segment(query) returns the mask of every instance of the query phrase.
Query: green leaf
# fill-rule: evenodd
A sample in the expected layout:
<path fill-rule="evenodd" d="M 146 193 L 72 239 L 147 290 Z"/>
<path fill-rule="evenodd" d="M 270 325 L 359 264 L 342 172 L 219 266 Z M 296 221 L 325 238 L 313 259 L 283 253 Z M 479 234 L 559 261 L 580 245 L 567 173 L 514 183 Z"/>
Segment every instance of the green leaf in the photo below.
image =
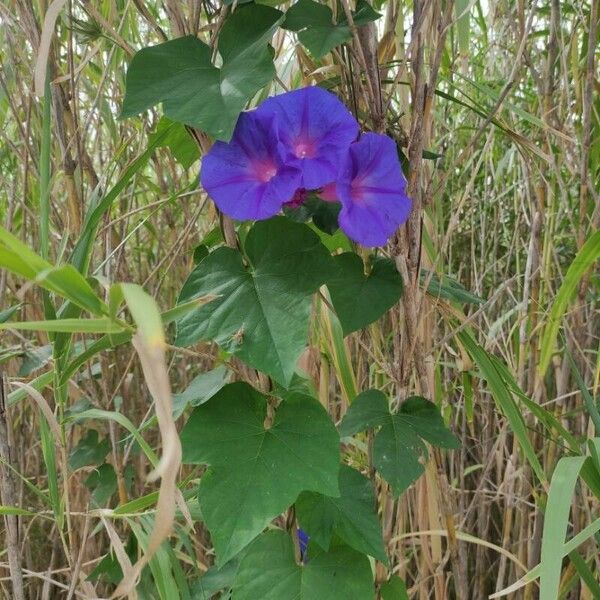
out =
<path fill-rule="evenodd" d="M 173 394 L 173 411 L 176 418 L 180 416 L 188 405 L 195 407 L 200 405 L 207 401 L 212 397 L 227 384 L 230 377 L 230 371 L 224 366 L 220 366 L 212 370 L 200 374 L 192 380 L 186 389 L 182 392 L 177 394 Z"/>
<path fill-rule="evenodd" d="M 314 222 L 310 226 L 319 236 L 323 244 L 330 252 L 334 252 L 340 249 L 344 251 L 352 251 L 352 246 L 349 240 L 342 230 L 338 229 L 334 234 L 328 234 L 315 226 Z"/>
<path fill-rule="evenodd" d="M 161 600 L 190 600 L 189 588 L 181 570 L 181 565 L 175 557 L 171 547 L 164 542 L 156 551 L 148 562 L 148 569 L 152 576 L 152 591 L 159 594 L 143 594 L 143 598 L 157 598 Z M 137 540 L 138 545 L 144 552 L 148 551 L 152 530 L 154 526 L 154 518 L 145 514 L 139 521 L 131 519 L 126 520 Z"/>
<path fill-rule="evenodd" d="M 148 139 L 150 144 L 159 138 L 158 147 L 168 147 L 174 157 L 183 167 L 187 169 L 196 161 L 200 158 L 200 152 L 197 144 L 192 137 L 183 124 L 174 122 L 164 116 L 159 121 L 157 125 L 156 131 L 150 134 Z M 160 135 L 166 131 L 166 135 Z"/>
<path fill-rule="evenodd" d="M 239 566 L 239 560 L 236 558 L 225 565 L 220 569 L 215 566 L 210 567 L 192 586 L 192 596 L 194 600 L 212 600 L 216 593 L 224 589 L 231 588 Z"/>
<path fill-rule="evenodd" d="M 238 8 L 225 22 L 219 36 L 218 48 L 224 63 L 220 69 L 214 66 L 211 61 L 212 50 L 194 36 L 183 37 L 140 50 L 134 57 L 127 72 L 125 97 L 121 117 L 131 117 L 161 102 L 166 116 L 171 119 L 203 130 L 224 141 L 230 138 L 239 114 L 256 92 L 269 83 L 275 74 L 271 53 L 267 45 L 283 15 L 280 11 L 266 6 L 250 4 Z"/>
<path fill-rule="evenodd" d="M 600 256 L 600 230 L 598 230 L 586 241 L 569 267 L 551 308 L 549 321 L 545 328 L 541 344 L 541 354 L 539 364 L 539 370 L 541 374 L 545 373 L 550 362 L 561 321 L 582 277 Z"/>
<path fill-rule="evenodd" d="M 110 333 L 118 334 L 124 332 L 124 327 L 106 317 L 90 319 L 81 319 L 71 318 L 42 321 L 12 322 L 0 323 L 0 330 L 7 329 L 13 329 L 33 331 L 88 333 L 101 333 L 105 334 Z"/>
<path fill-rule="evenodd" d="M 310 490 L 333 496 L 338 495 L 339 438 L 329 417 L 317 400 L 303 394 L 290 394 L 277 410 L 271 427 L 265 428 L 264 423 L 267 413 L 267 399 L 245 383 L 238 382 L 226 386 L 209 401 L 195 409 L 181 433 L 184 463 L 208 463 L 211 467 L 202 478 L 199 490 L 199 502 L 217 554 L 217 564 L 223 565 L 254 539 L 272 519 L 288 508 L 302 491 Z"/>
<path fill-rule="evenodd" d="M 600 584 L 598 583 L 596 573 L 590 567 L 577 551 L 572 551 L 568 556 L 572 563 L 575 567 L 581 579 L 589 589 L 593 598 L 600 598 Z M 592 556 L 589 560 L 590 564 L 594 565 L 596 559 Z"/>
<path fill-rule="evenodd" d="M 6 230 L 0 226 L 0 266 L 14 273 L 34 282 L 45 289 L 71 301 L 78 306 L 94 314 L 101 315 L 107 313 L 106 305 L 97 295 L 88 282 L 72 265 L 54 266 L 39 256 L 26 245 Z"/>
<path fill-rule="evenodd" d="M 32 349 L 33 350 L 26 350 L 23 354 L 23 361 L 19 370 L 18 375 L 20 377 L 27 377 L 34 372 L 46 365 L 50 360 L 52 356 L 52 350 L 53 352 L 52 344 L 47 344 L 47 345 Z"/>
<path fill-rule="evenodd" d="M 441 276 L 436 273 L 432 274 L 426 270 L 422 270 L 421 275 L 421 282 L 424 283 L 431 276 L 427 289 L 427 293 L 436 298 L 441 298 L 463 304 L 483 304 L 485 300 L 473 294 L 469 291 L 456 280 L 446 275 Z"/>
<path fill-rule="evenodd" d="M 189 313 L 177 322 L 177 346 L 188 346 L 200 340 L 214 340 L 225 350 L 236 355 L 250 365 L 266 373 L 285 386 L 290 382 L 295 370 L 297 361 L 305 347 L 311 310 L 311 296 L 331 275 L 331 257 L 314 232 L 305 225 L 294 223 L 283 217 L 276 217 L 270 220 L 256 223 L 247 236 L 245 248 L 250 264 L 250 268 L 245 267 L 243 257 L 237 250 L 222 247 L 210 254 L 198 264 L 185 283 L 179 298 L 180 304 L 201 296 L 214 295 L 217 299 Z"/>
<path fill-rule="evenodd" d="M 332 10 L 326 5 L 312 0 L 300 0 L 287 11 L 282 27 L 291 31 L 297 32 L 299 40 L 316 58 L 320 58 L 336 47 L 350 40 L 353 35 L 344 14 L 338 23 L 334 23 Z M 364 0 L 360 0 L 357 4 L 357 11 L 353 13 L 353 20 L 356 26 L 360 26 L 376 20 L 381 16 Z"/>
<path fill-rule="evenodd" d="M 390 579 L 381 586 L 381 596 L 382 600 L 409 600 L 408 593 L 404 581 L 397 576 L 393 575 Z"/>
<path fill-rule="evenodd" d="M 285 20 L 282 27 L 298 33 L 298 39 L 316 58 L 320 58 L 336 47 L 351 39 L 351 30 L 347 24 L 334 24 L 333 19 L 333 13 L 328 6 L 312 0 L 300 0 L 287 11 Z"/>
<path fill-rule="evenodd" d="M 349 403 L 357 394 L 357 390 L 356 377 L 352 363 L 349 345 L 345 343 L 342 328 L 338 318 L 330 309 L 323 306 L 321 311 L 322 323 L 328 345 L 327 350 L 332 362 L 339 383 L 341 387 L 342 396 Z"/>
<path fill-rule="evenodd" d="M 375 509 L 376 503 L 373 487 L 370 481 L 359 472 L 346 465 L 341 465 L 339 477 L 340 498 L 334 498 L 313 492 L 303 492 L 296 502 L 296 512 L 301 528 L 326 552 L 329 548 L 333 533 L 349 546 L 362 553 L 370 555 L 387 565 L 388 559 L 384 547 L 380 523 Z"/>
<path fill-rule="evenodd" d="M 39 391 L 52 383 L 54 379 L 54 372 L 50 370 L 37 377 L 29 382 L 29 386 L 30 386 Z M 9 393 L 7 399 L 7 405 L 12 406 L 20 402 L 28 396 L 28 391 L 24 388 L 20 387 Z"/>
<path fill-rule="evenodd" d="M 571 553 L 588 540 L 595 536 L 600 530 L 600 518 L 595 520 L 576 535 L 565 543 L 560 550 L 555 553 L 563 558 Z M 506 588 L 490 595 L 490 599 L 503 597 L 513 593 L 517 590 L 534 581 L 540 576 L 542 563 L 539 563 L 517 581 Z M 582 469 L 589 463 L 586 461 Z"/>
<path fill-rule="evenodd" d="M 403 290 L 402 280 L 392 260 L 378 257 L 374 259 L 370 273 L 365 275 L 363 263 L 360 257 L 353 253 L 345 253 L 334 257 L 335 263 L 338 270 L 334 278 L 330 279 L 327 283 L 332 303 L 345 335 L 362 328 L 377 320 L 398 302 Z"/>
<path fill-rule="evenodd" d="M 98 465 L 102 463 L 109 452 L 111 447 L 109 441 L 106 437 L 99 442 L 97 430 L 92 429 L 87 431 L 86 436 L 80 440 L 76 447 L 70 452 L 68 460 L 69 466 L 72 470 L 76 470 L 82 467 L 90 465 Z"/>
<path fill-rule="evenodd" d="M 559 597 L 559 590 L 563 553 L 559 550 L 564 547 L 567 530 L 569 523 L 569 514 L 576 483 L 583 465 L 590 458 L 583 456 L 564 457 L 559 460 L 552 476 L 545 513 L 541 552 L 540 571 L 540 600 L 554 600 Z"/>
<path fill-rule="evenodd" d="M 92 504 L 98 507 L 104 507 L 117 490 L 117 476 L 112 465 L 104 463 L 91 473 L 84 482 L 84 485 L 91 490 L 91 500 Z"/>
<path fill-rule="evenodd" d="M 387 423 L 390 417 L 389 404 L 385 394 L 378 390 L 368 390 L 361 393 L 353 400 L 340 425 L 339 430 L 342 437 L 350 436 L 364 430 L 377 428 Z"/>
<path fill-rule="evenodd" d="M 4 310 L 0 311 L 0 323 L 3 323 L 9 320 L 22 306 L 22 304 L 16 304 Z"/>
<path fill-rule="evenodd" d="M 382 15 L 374 10 L 372 6 L 365 0 L 358 0 L 356 4 L 356 10 L 353 14 L 353 18 L 354 24 L 358 27 L 378 20 Z M 340 21 L 346 22 L 345 14 Z"/>
<path fill-rule="evenodd" d="M 0 515 L 19 516 L 36 516 L 37 513 L 29 511 L 25 509 L 19 507 L 13 506 L 0 505 Z"/>
<path fill-rule="evenodd" d="M 523 417 L 512 396 L 511 388 L 503 378 L 496 364 L 483 348 L 477 344 L 471 335 L 466 331 L 460 331 L 456 336 L 479 368 L 482 378 L 486 380 L 495 401 L 506 416 L 523 452 L 540 482 L 545 483 L 547 479 L 543 468 L 536 454 L 528 435 L 528 431 Z"/>
<path fill-rule="evenodd" d="M 284 214 L 296 222 L 308 222 L 311 218 L 313 223 L 319 231 L 332 236 L 339 229 L 338 216 L 342 206 L 336 202 L 328 202 L 321 199 L 314 193 L 310 193 L 303 203 L 300 206 L 290 209 L 284 206 Z"/>
<path fill-rule="evenodd" d="M 439 411 L 435 405 L 424 398 L 415 396 L 407 399 L 396 413 L 390 413 L 387 399 L 383 393 L 377 390 L 367 390 L 357 396 L 350 406 L 340 426 L 340 433 L 343 437 L 353 435 L 359 431 L 381 427 L 375 437 L 373 448 L 373 463 L 378 471 L 390 484 L 396 498 L 423 473 L 424 469 L 421 459 L 429 456 L 423 439 L 435 446 L 446 448 L 458 448 L 458 440 L 445 426 Z"/>
<path fill-rule="evenodd" d="M 460 54 L 464 57 L 468 56 L 469 52 L 470 30 L 470 15 L 471 5 L 469 0 L 457 0 L 454 7 L 456 21 L 455 21 L 457 33 L 458 43 Z"/>
<path fill-rule="evenodd" d="M 288 534 L 279 530 L 265 532 L 250 546 L 241 561 L 233 586 L 233 600 L 280 600 L 284 599 L 305 600 L 374 600 L 373 578 L 370 563 L 364 555 L 344 546 L 336 546 L 326 553 L 311 552 L 309 561 L 304 565 L 298 565 L 295 560 L 293 544 Z"/>
<path fill-rule="evenodd" d="M 111 551 L 103 557 L 87 578 L 88 581 L 94 582 L 101 581 L 107 583 L 117 584 L 122 580 L 123 576 L 122 570 L 116 557 Z"/>
<path fill-rule="evenodd" d="M 109 420 L 114 421 L 129 432 L 135 439 L 149 460 L 153 467 L 158 466 L 158 457 L 139 432 L 139 428 L 135 426 L 127 417 L 117 412 L 103 410 L 92 408 L 76 412 L 71 411 L 68 416 L 65 414 L 65 422 L 75 421 L 80 422 L 90 419 L 95 420 Z"/>

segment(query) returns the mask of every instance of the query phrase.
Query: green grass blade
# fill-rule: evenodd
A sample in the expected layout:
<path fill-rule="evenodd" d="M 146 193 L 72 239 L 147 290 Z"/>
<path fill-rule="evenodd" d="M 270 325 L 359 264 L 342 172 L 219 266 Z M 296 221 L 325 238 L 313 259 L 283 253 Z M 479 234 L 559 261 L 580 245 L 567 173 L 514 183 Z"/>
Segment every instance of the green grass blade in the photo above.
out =
<path fill-rule="evenodd" d="M 321 313 L 324 334 L 330 347 L 332 361 L 340 384 L 344 395 L 349 404 L 357 395 L 356 377 L 353 369 L 349 350 L 345 342 L 341 325 L 335 314 L 323 303 Z"/>
<path fill-rule="evenodd" d="M 50 156 L 51 144 L 51 105 L 52 99 L 50 87 L 50 78 L 48 73 L 46 74 L 44 91 L 43 106 L 42 139 L 41 139 L 39 172 L 40 188 L 39 210 L 40 214 L 40 253 L 43 259 L 47 259 L 49 255 L 49 232 L 50 226 L 49 221 L 50 205 L 49 207 L 50 191 L 50 178 L 51 160 Z"/>
<path fill-rule="evenodd" d="M 5 229 L 0 226 L 0 266 L 35 283 L 48 291 L 55 293 L 94 314 L 107 314 L 108 310 L 104 303 L 94 291 L 86 279 L 71 265 L 64 265 L 56 267 L 34 252 L 25 244 Z"/>
<path fill-rule="evenodd" d="M 573 374 L 581 393 L 586 408 L 594 425 L 596 434 L 600 434 L 600 414 L 596 404 L 574 360 L 572 354 L 566 344 L 564 346 L 565 353 L 570 365 Z"/>
<path fill-rule="evenodd" d="M 539 365 L 539 373 L 545 373 L 549 365 L 562 319 L 581 279 L 587 271 L 600 256 L 600 230 L 598 230 L 586 241 L 569 267 L 561 286 L 557 294 L 550 312 L 548 323 L 545 328 L 541 344 L 541 353 Z"/>
<path fill-rule="evenodd" d="M 46 372 L 29 382 L 28 385 L 38 391 L 43 389 L 52 383 L 55 371 L 51 370 Z M 19 402 L 28 397 L 28 393 L 26 389 L 22 388 L 18 388 L 7 395 L 7 403 L 9 407 Z"/>
<path fill-rule="evenodd" d="M 462 57 L 467 57 L 469 53 L 470 27 L 470 0 L 456 0 L 455 6 L 456 26 L 459 50 Z"/>
<path fill-rule="evenodd" d="M 173 576 L 169 554 L 167 550 L 167 544 L 165 541 L 157 550 L 149 561 L 148 565 L 152 574 L 157 591 L 161 600 L 180 600 L 181 597 L 178 586 Z M 149 532 L 153 529 L 154 518 L 147 516 L 142 519 L 143 527 L 129 518 L 127 520 L 141 547 L 146 551 L 149 544 L 150 536 Z M 189 599 L 189 589 L 187 596 Z"/>
<path fill-rule="evenodd" d="M 585 584 L 592 593 L 593 598 L 600 598 L 600 586 L 597 580 L 586 561 L 585 561 L 576 550 L 569 553 L 569 558 L 575 567 L 580 577 L 585 583 Z"/>
<path fill-rule="evenodd" d="M 49 497 L 51 506 L 57 521 L 58 528 L 62 530 L 64 522 L 64 515 L 59 488 L 58 475 L 56 464 L 55 451 L 56 444 L 61 441 L 53 438 L 51 429 L 42 413 L 40 411 L 39 422 L 39 426 L 42 454 L 47 474 Z"/>
<path fill-rule="evenodd" d="M 530 440 L 524 420 L 512 396 L 511 391 L 495 367 L 494 363 L 483 348 L 479 346 L 467 331 L 463 331 L 456 334 L 460 341 L 479 368 L 482 376 L 488 384 L 493 397 L 497 404 L 506 416 L 525 456 L 540 482 L 546 482 L 547 478 Z"/>
<path fill-rule="evenodd" d="M 598 518 L 562 546 L 562 550 L 556 551 L 561 559 L 568 555 L 585 542 L 600 531 L 600 518 Z M 490 599 L 505 597 L 528 584 L 533 582 L 540 576 L 541 570 L 541 563 L 533 568 L 516 582 L 504 589 L 489 596 Z"/>
<path fill-rule="evenodd" d="M 118 334 L 125 331 L 125 327 L 105 317 L 95 319 L 60 319 L 44 321 L 12 322 L 4 323 L 0 323 L 0 330 L 13 329 L 31 331 L 62 332 L 77 333 L 85 333 Z"/>
<path fill-rule="evenodd" d="M 571 503 L 576 483 L 583 465 L 588 458 L 583 456 L 563 457 L 557 464 L 551 480 L 545 515 L 542 541 L 540 571 L 540 600 L 554 600 L 558 597 L 561 573 L 562 553 L 556 550 L 564 547 L 566 534 L 568 526 Z"/>
<path fill-rule="evenodd" d="M 0 505 L 0 515 L 19 516 L 34 516 L 37 514 L 35 513 L 19 507 L 13 506 L 6 506 Z"/>

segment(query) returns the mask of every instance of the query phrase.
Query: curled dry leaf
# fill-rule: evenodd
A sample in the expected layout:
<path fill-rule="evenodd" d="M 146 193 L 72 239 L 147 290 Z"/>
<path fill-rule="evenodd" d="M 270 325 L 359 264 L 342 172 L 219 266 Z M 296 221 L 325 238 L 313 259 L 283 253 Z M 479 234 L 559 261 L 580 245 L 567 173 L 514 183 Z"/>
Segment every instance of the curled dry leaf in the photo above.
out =
<path fill-rule="evenodd" d="M 66 2 L 66 0 L 54 0 L 46 12 L 39 45 L 34 74 L 35 92 L 37 96 L 43 96 L 45 84 L 48 59 L 52 37 L 56 21 L 61 10 Z"/>
<path fill-rule="evenodd" d="M 174 522 L 176 504 L 181 505 L 181 496 L 176 486 L 181 460 L 181 446 L 172 413 L 172 398 L 165 357 L 165 339 L 159 312 L 154 300 L 138 286 L 129 284 L 122 284 L 122 291 L 131 313 L 138 326 L 138 331 L 133 337 L 133 344 L 138 354 L 146 383 L 155 403 L 155 409 L 161 437 L 163 450 L 159 463 L 148 479 L 152 481 L 161 478 L 154 527 L 145 553 L 135 564 L 129 574 L 125 576 L 111 598 L 118 598 L 130 594 L 136 583 L 143 568 L 170 533 Z"/>

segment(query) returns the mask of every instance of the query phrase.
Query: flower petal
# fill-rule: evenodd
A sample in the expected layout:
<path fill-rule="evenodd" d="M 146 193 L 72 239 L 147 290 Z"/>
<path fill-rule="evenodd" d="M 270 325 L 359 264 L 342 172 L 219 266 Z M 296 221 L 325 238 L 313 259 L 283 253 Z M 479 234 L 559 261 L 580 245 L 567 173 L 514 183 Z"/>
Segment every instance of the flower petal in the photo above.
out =
<path fill-rule="evenodd" d="M 301 173 L 297 168 L 285 164 L 284 157 L 278 144 L 277 124 L 273 118 L 254 111 L 241 113 L 232 140 L 228 143 L 217 141 L 202 161 L 200 179 L 204 188 L 222 212 L 236 219 L 243 220 L 268 218 L 276 214 L 284 203 L 291 199 L 300 184 Z"/>
<path fill-rule="evenodd" d="M 371 133 L 362 135 L 359 141 L 351 146 L 337 183 L 337 193 L 342 204 L 339 220 L 340 226 L 351 239 L 367 247 L 383 246 L 402 223 L 407 220 L 411 207 L 411 201 L 406 194 L 406 183 L 398 157 L 395 142 L 387 136 Z"/>
<path fill-rule="evenodd" d="M 359 127 L 357 121 L 342 102 L 333 94 L 321 88 L 314 86 L 299 89 L 267 99 L 258 110 L 264 115 L 275 115 L 279 122 L 279 135 L 282 148 L 286 155 L 286 163 L 302 170 L 302 187 L 312 190 L 323 186 L 335 180 L 342 160 L 350 144 L 357 138 Z"/>

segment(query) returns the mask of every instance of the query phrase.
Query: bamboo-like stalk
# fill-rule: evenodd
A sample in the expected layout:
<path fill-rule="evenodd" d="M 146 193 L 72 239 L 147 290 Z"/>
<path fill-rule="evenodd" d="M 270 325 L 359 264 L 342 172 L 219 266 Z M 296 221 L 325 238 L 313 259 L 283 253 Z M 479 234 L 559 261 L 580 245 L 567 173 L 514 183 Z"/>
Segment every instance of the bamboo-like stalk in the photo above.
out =
<path fill-rule="evenodd" d="M 0 500 L 4 506 L 17 507 L 18 503 L 15 491 L 14 477 L 10 467 L 15 457 L 11 455 L 11 449 L 9 439 L 10 428 L 7 419 L 6 387 L 4 373 L 0 371 Z M 6 527 L 6 548 L 8 556 L 11 583 L 14 600 L 26 600 L 21 561 L 18 515 L 5 514 L 4 519 Z"/>

